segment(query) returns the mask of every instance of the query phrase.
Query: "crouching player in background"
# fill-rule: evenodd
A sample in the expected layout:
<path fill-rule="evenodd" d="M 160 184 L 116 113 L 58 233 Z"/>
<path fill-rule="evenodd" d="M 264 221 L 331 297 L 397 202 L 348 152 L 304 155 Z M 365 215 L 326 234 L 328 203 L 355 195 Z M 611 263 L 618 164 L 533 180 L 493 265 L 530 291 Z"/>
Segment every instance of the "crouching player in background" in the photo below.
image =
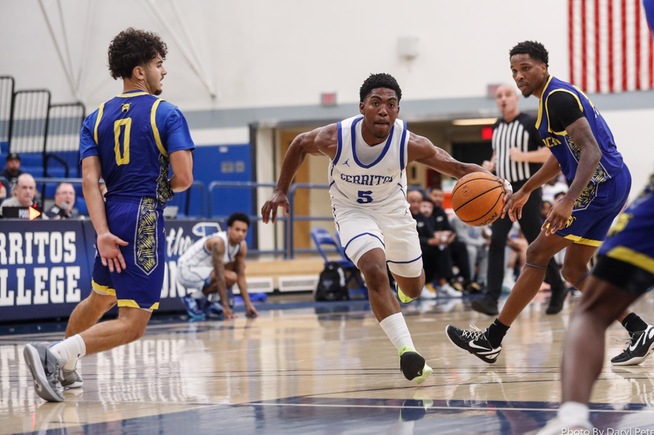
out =
<path fill-rule="evenodd" d="M 246 309 L 246 317 L 256 317 L 258 314 L 250 299 L 247 288 L 245 272 L 245 260 L 247 253 L 247 244 L 245 240 L 251 220 L 243 213 L 233 213 L 227 220 L 227 230 L 208 235 L 195 242 L 178 260 L 178 271 L 177 282 L 190 292 L 182 300 L 190 317 L 194 319 L 205 319 L 207 315 L 221 318 L 232 319 L 236 316 L 232 313 L 233 303 L 231 288 L 236 282 L 238 286 Z M 213 299 L 217 295 L 219 300 Z"/>

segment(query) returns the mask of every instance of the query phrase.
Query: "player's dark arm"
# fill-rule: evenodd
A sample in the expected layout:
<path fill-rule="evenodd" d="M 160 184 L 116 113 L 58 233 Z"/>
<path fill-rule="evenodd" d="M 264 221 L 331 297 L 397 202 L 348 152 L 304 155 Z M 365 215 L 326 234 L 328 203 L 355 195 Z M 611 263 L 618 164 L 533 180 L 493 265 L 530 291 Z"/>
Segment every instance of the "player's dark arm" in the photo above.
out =
<path fill-rule="evenodd" d="M 565 130 L 572 141 L 581 151 L 577 170 L 574 178 L 564 198 L 574 202 L 589 183 L 600 161 L 602 154 L 595 137 L 587 120 L 584 116 L 583 109 L 578 99 L 572 93 L 560 91 L 552 93 L 547 100 L 547 108 L 550 118 L 550 128 L 558 132 Z"/>
<path fill-rule="evenodd" d="M 246 273 L 245 275 L 246 266 L 247 244 L 244 242 L 241 243 L 241 248 L 235 259 L 234 267 L 234 271 L 237 275 L 237 284 L 246 309 L 246 312 L 249 316 L 254 315 L 256 316 L 256 311 L 253 306 L 250 298 L 247 286 Z"/>

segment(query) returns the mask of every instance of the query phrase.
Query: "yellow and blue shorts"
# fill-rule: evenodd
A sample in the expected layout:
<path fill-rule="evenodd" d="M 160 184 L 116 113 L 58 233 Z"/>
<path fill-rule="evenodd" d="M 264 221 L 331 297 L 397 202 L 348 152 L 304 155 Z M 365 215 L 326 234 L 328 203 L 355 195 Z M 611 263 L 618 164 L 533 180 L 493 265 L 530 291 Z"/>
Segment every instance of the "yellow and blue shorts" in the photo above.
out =
<path fill-rule="evenodd" d="M 154 198 L 133 199 L 128 198 L 108 199 L 105 205 L 108 224 L 112 233 L 130 244 L 120 248 L 126 263 L 126 269 L 119 273 L 109 271 L 108 267 L 104 267 L 97 252 L 94 264 L 92 285 L 95 292 L 102 294 L 116 295 L 118 307 L 131 307 L 152 310 L 158 308 L 163 284 L 165 265 L 165 235 L 163 209 Z"/>
<path fill-rule="evenodd" d="M 622 210 L 627 200 L 631 187 L 631 176 L 625 165 L 622 171 L 612 178 L 602 183 L 588 186 L 574 204 L 572 215 L 566 227 L 556 232 L 558 235 L 574 241 L 575 243 L 599 247 L 605 239 L 610 228 L 615 218 Z"/>
<path fill-rule="evenodd" d="M 621 214 L 616 224 L 611 229 L 609 236 L 598 252 L 598 262 L 593 271 L 594 275 L 615 285 L 637 295 L 641 295 L 654 285 L 654 191 L 649 187 Z"/>

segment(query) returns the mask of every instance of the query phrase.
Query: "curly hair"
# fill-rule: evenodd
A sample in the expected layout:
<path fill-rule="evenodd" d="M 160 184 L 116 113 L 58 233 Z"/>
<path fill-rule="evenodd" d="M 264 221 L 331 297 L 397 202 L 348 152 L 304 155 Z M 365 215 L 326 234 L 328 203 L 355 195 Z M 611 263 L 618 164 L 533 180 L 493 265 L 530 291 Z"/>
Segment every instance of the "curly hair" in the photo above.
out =
<path fill-rule="evenodd" d="M 363 102 L 366 97 L 375 89 L 380 88 L 386 88 L 394 90 L 397 96 L 399 102 L 401 99 L 402 94 L 401 89 L 395 78 L 389 74 L 383 73 L 372 74 L 365 80 L 360 89 L 360 102 Z"/>
<path fill-rule="evenodd" d="M 109 68 L 111 75 L 114 79 L 131 77 L 133 69 L 137 66 L 146 64 L 159 55 L 164 59 L 167 53 L 167 46 L 159 36 L 152 32 L 138 30 L 131 27 L 119 33 L 111 42 L 108 51 L 108 58 Z"/>
<path fill-rule="evenodd" d="M 512 48 L 509 53 L 510 57 L 519 54 L 526 54 L 530 56 L 530 58 L 541 61 L 543 63 L 548 67 L 549 56 L 548 52 L 544 46 L 540 42 L 534 41 L 524 41 L 519 43 Z"/>
<path fill-rule="evenodd" d="M 240 212 L 235 212 L 228 217 L 227 222 L 227 227 L 231 227 L 235 221 L 238 221 L 246 223 L 249 228 L 251 222 L 249 217 L 244 213 Z"/>

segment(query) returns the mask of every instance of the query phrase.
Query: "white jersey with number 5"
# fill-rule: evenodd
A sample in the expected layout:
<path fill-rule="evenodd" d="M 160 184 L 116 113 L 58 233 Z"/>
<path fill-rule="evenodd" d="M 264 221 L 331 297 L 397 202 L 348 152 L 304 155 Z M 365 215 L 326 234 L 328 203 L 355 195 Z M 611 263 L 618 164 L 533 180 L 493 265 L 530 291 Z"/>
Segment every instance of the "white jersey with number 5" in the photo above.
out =
<path fill-rule="evenodd" d="M 360 115 L 338 122 L 338 142 L 336 155 L 329 166 L 329 189 L 333 207 L 359 207 L 369 209 L 378 209 L 388 205 L 394 209 L 405 203 L 407 181 L 406 176 L 407 146 L 410 134 L 404 121 L 396 120 L 386 141 L 375 146 L 371 146 L 364 142 L 361 130 L 364 117 Z"/>

